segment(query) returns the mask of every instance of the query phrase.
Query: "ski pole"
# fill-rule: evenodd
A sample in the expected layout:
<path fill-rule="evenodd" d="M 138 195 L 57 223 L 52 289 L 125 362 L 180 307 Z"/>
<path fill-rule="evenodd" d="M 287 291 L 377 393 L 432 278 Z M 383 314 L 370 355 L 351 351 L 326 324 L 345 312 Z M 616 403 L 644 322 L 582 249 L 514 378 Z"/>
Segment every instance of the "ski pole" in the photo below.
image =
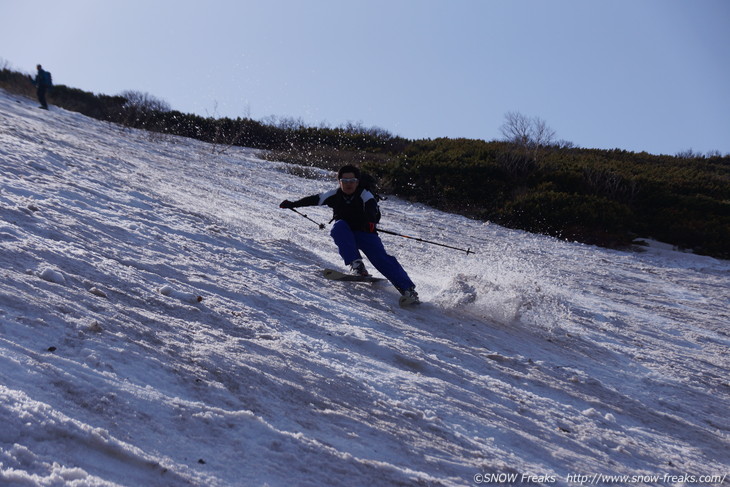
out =
<path fill-rule="evenodd" d="M 475 254 L 475 252 L 470 250 L 470 248 L 466 249 L 451 246 L 444 244 L 426 240 L 419 238 L 401 234 L 394 232 L 378 228 L 377 231 L 379 232 L 401 237 L 414 240 L 421 242 L 435 245 L 452 249 L 466 252 L 467 255 L 471 254 Z"/>
<path fill-rule="evenodd" d="M 303 217 L 312 222 L 318 225 L 320 229 L 325 229 L 325 224 L 323 223 L 319 223 L 314 220 L 306 215 L 300 212 L 294 208 L 289 208 L 289 209 Z"/>

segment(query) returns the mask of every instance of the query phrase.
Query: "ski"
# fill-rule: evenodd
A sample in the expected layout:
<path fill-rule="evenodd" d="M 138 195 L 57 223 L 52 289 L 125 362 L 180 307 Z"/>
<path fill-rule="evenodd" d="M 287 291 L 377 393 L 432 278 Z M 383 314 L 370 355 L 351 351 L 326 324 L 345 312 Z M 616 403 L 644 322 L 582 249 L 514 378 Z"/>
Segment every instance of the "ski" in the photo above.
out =
<path fill-rule="evenodd" d="M 383 278 L 372 276 L 358 276 L 344 273 L 336 270 L 330 269 L 324 269 L 323 272 L 324 277 L 331 280 L 343 281 L 356 282 L 367 282 L 371 283 L 378 282 L 384 280 Z"/>
<path fill-rule="evenodd" d="M 369 275 L 367 276 L 360 276 L 348 274 L 332 269 L 324 269 L 323 274 L 325 278 L 332 280 L 347 282 L 360 282 L 373 283 L 385 280 L 384 278 Z M 416 305 L 421 304 L 421 302 L 417 296 L 404 296 L 399 297 L 399 306 L 406 308 Z"/>

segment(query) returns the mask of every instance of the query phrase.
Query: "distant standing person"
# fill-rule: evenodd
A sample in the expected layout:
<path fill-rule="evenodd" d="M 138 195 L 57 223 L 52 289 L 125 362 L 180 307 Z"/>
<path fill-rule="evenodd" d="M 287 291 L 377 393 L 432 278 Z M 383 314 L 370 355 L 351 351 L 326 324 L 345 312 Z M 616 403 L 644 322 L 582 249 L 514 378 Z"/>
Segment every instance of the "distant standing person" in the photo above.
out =
<path fill-rule="evenodd" d="M 50 72 L 43 70 L 41 65 L 39 63 L 37 66 L 37 74 L 33 82 L 37 89 L 37 96 L 42 108 L 48 110 L 48 106 L 46 98 L 46 94 L 48 90 L 52 87 L 52 78 Z"/>

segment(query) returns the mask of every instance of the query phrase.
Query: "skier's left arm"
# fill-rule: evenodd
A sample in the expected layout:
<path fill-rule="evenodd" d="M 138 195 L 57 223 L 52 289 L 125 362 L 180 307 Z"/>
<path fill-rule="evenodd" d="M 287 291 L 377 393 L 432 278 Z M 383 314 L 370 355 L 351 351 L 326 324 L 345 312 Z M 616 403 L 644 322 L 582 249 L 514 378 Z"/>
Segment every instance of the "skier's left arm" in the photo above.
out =
<path fill-rule="evenodd" d="M 376 226 L 380 219 L 380 211 L 376 199 L 370 192 L 366 190 L 361 195 L 363 202 L 366 222 L 364 231 L 372 233 L 376 232 Z"/>

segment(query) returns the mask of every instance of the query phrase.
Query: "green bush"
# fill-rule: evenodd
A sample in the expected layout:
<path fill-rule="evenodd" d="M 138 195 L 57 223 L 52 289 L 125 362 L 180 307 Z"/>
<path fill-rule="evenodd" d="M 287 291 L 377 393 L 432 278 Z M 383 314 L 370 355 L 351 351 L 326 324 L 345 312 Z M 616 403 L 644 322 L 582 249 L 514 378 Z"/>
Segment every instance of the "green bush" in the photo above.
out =
<path fill-rule="evenodd" d="M 490 142 L 461 139 L 414 140 L 394 161 L 380 167 L 380 175 L 392 193 L 464 215 L 491 220 L 507 226 L 605 246 L 624 246 L 637 236 L 654 238 L 699 252 L 724 258 L 730 257 L 730 183 L 730 157 L 699 158 L 691 160 L 669 156 L 660 156 L 616 150 L 610 151 L 569 148 L 549 148 L 543 151 L 538 162 L 504 142 Z"/>
<path fill-rule="evenodd" d="M 628 229 L 632 227 L 634 216 L 630 208 L 625 205 L 600 196 L 573 194 L 551 191 L 528 193 L 507 203 L 501 213 L 501 220 L 507 225 L 531 231 L 589 243 L 615 246 L 628 244 L 632 241 Z"/>

